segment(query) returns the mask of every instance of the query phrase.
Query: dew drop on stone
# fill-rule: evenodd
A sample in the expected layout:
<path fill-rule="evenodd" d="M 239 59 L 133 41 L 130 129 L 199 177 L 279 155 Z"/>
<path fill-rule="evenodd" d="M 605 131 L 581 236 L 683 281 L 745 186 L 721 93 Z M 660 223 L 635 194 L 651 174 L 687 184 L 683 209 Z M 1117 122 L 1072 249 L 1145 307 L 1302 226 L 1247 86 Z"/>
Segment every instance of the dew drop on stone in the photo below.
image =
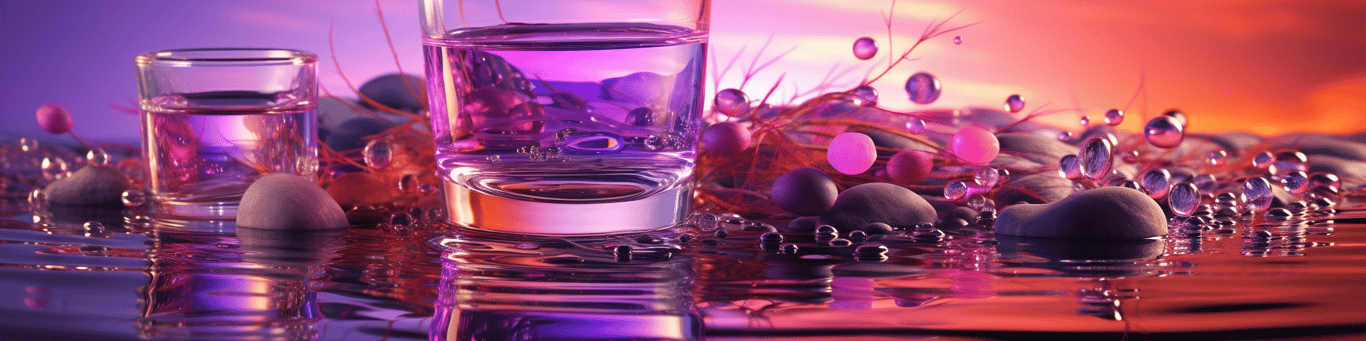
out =
<path fill-rule="evenodd" d="M 906 119 L 905 127 L 907 131 L 912 134 L 922 134 L 925 130 L 925 123 L 921 118 L 910 117 Z"/>
<path fill-rule="evenodd" d="M 1059 167 L 1058 171 L 1060 176 L 1067 179 L 1076 179 L 1081 177 L 1081 164 L 1080 159 L 1075 155 L 1068 154 L 1059 159 Z"/>
<path fill-rule="evenodd" d="M 1092 138 L 1084 142 L 1081 148 L 1080 163 L 1080 168 L 1081 174 L 1091 179 L 1098 180 L 1109 174 L 1113 164 L 1113 147 L 1109 139 L 1102 138 Z"/>
<path fill-rule="evenodd" d="M 878 47 L 874 39 L 867 37 L 861 37 L 856 40 L 853 45 L 853 52 L 856 58 L 863 60 L 871 59 L 878 53 Z"/>
<path fill-rule="evenodd" d="M 1071 140 L 1072 138 L 1072 133 L 1070 132 L 1064 131 L 1060 133 L 1059 134 L 1057 138 L 1060 141 L 1067 142 Z"/>
<path fill-rule="evenodd" d="M 1086 127 L 1090 125 L 1090 121 L 1089 117 L 1085 116 L 1083 116 L 1079 118 L 1079 125 L 1082 127 Z"/>
<path fill-rule="evenodd" d="M 1338 176 L 1332 173 L 1326 173 L 1318 172 L 1310 175 L 1308 179 L 1312 187 L 1328 187 L 1340 190 L 1341 188 L 1341 182 Z"/>
<path fill-rule="evenodd" d="M 937 100 L 942 90 L 940 81 L 931 74 L 924 72 L 918 72 L 909 77 L 905 84 L 905 89 L 911 101 L 915 103 L 923 105 L 930 104 Z"/>
<path fill-rule="evenodd" d="M 1285 191 L 1291 194 L 1298 195 L 1304 194 L 1310 187 L 1310 183 L 1307 175 L 1301 171 L 1294 171 L 1286 174 L 1281 180 L 1281 182 Z"/>
<path fill-rule="evenodd" d="M 1162 148 L 1170 148 L 1175 147 L 1180 144 L 1184 137 L 1184 127 L 1176 119 L 1171 116 L 1159 116 L 1149 121 L 1145 127 L 1144 132 L 1145 137 L 1150 144 Z"/>
<path fill-rule="evenodd" d="M 1216 166 L 1220 166 L 1226 163 L 1227 159 L 1227 152 L 1223 150 L 1216 150 L 1210 152 L 1207 156 L 1206 160 L 1209 165 Z"/>
<path fill-rule="evenodd" d="M 68 164 L 64 159 L 54 156 L 44 157 L 41 163 L 41 169 L 46 179 L 61 179 L 68 169 Z"/>
<path fill-rule="evenodd" d="M 87 152 L 86 157 L 89 164 L 93 166 L 102 167 L 108 165 L 109 161 L 109 157 L 107 153 L 103 149 L 99 148 L 93 148 Z"/>
<path fill-rule="evenodd" d="M 388 166 L 392 159 L 392 150 L 390 144 L 382 139 L 375 139 L 366 144 L 363 150 L 363 158 L 367 165 L 376 169 L 382 169 Z"/>
<path fill-rule="evenodd" d="M 944 197 L 949 200 L 955 201 L 960 200 L 965 198 L 968 192 L 968 188 L 967 184 L 961 181 L 952 181 L 947 184 L 944 189 Z"/>
<path fill-rule="evenodd" d="M 856 104 L 862 107 L 871 107 L 876 105 L 878 100 L 878 93 L 874 87 L 867 85 L 863 85 L 850 90 L 852 98 Z"/>
<path fill-rule="evenodd" d="M 1188 123 L 1187 115 L 1183 112 L 1173 109 L 1174 110 L 1169 110 L 1163 114 L 1163 116 L 1170 117 L 1174 119 L 1182 128 L 1187 127 Z"/>
<path fill-rule="evenodd" d="M 1019 94 L 1011 94 L 1005 101 L 1005 109 L 1011 113 L 1017 113 L 1021 111 L 1025 105 L 1025 102 Z"/>
<path fill-rule="evenodd" d="M 747 114 L 751 109 L 748 97 L 745 93 L 738 89 L 730 88 L 718 92 L 715 97 L 714 106 L 717 110 L 727 115 L 732 116 Z"/>
<path fill-rule="evenodd" d="M 953 39 L 953 43 L 956 45 L 961 45 L 961 44 L 963 41 L 961 36 L 955 36 Z"/>
<path fill-rule="evenodd" d="M 1111 126 L 1115 126 L 1121 124 L 1124 119 L 1124 114 L 1121 110 L 1117 109 L 1109 109 L 1104 115 L 1106 124 Z"/>
<path fill-rule="evenodd" d="M 990 167 L 985 166 L 981 167 L 976 167 L 974 178 L 976 184 L 988 188 L 994 187 L 1000 180 L 1000 174 L 997 169 Z"/>
<path fill-rule="evenodd" d="M 1148 193 L 1151 198 L 1156 199 L 1161 198 L 1167 194 L 1171 186 L 1171 175 L 1169 171 L 1165 169 L 1160 168 L 1147 171 L 1139 178 L 1139 183 Z"/>
<path fill-rule="evenodd" d="M 1132 181 L 1124 181 L 1118 186 L 1121 187 L 1130 188 L 1136 190 L 1143 191 L 1142 187 L 1141 186 L 1138 182 Z"/>
<path fill-rule="evenodd" d="M 42 191 L 42 189 L 35 189 L 31 191 L 28 197 L 28 202 L 31 206 L 36 207 L 40 207 L 46 202 L 47 198 L 45 192 Z"/>
<path fill-rule="evenodd" d="M 1245 206 L 1256 211 L 1264 211 L 1270 206 L 1273 198 L 1274 198 L 1272 188 L 1270 182 L 1266 179 L 1262 177 L 1253 177 L 1244 182 L 1243 187 L 1243 194 L 1245 198 Z"/>
<path fill-rule="evenodd" d="M 143 205 L 146 201 L 145 195 L 143 191 L 137 188 L 133 189 L 125 190 L 121 195 L 121 199 L 124 204 L 129 207 L 137 207 Z"/>
<path fill-rule="evenodd" d="M 1190 216 L 1199 205 L 1200 201 L 1199 191 L 1195 185 L 1187 182 L 1183 182 L 1172 186 L 1167 197 L 1169 205 L 1175 215 L 1183 217 Z"/>
<path fill-rule="evenodd" d="M 23 152 L 32 152 L 37 150 L 39 146 L 39 142 L 36 139 L 25 137 L 19 140 L 20 147 Z"/>
<path fill-rule="evenodd" d="M 1268 151 L 1264 151 L 1254 156 L 1253 161 L 1253 166 L 1260 169 L 1268 169 L 1275 159 L 1274 155 Z"/>
<path fill-rule="evenodd" d="M 997 183 L 1002 184 L 1006 183 L 1010 180 L 1011 176 L 1011 172 L 1003 167 L 998 170 L 998 178 Z"/>

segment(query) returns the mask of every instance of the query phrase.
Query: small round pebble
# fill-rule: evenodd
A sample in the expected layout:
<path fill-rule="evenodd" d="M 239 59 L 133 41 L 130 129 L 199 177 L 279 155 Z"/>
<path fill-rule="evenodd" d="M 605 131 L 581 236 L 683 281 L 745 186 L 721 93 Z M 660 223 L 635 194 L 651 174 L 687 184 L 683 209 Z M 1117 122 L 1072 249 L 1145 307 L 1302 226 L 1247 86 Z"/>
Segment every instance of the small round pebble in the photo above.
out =
<path fill-rule="evenodd" d="M 426 106 L 427 98 L 426 83 L 423 77 L 393 73 L 379 76 L 364 83 L 358 90 L 361 95 L 390 108 L 410 112 L 417 112 Z M 374 107 L 369 103 L 362 100 L 362 104 L 368 107 Z"/>
<path fill-rule="evenodd" d="M 236 225 L 244 227 L 271 230 L 320 230 L 348 227 L 347 217 L 338 204 L 331 196 L 314 182 L 300 176 L 274 172 L 257 180 L 246 190 L 238 207 Z"/>
<path fill-rule="evenodd" d="M 790 232 L 809 233 L 813 233 L 816 228 L 821 225 L 820 217 L 815 216 L 799 217 L 791 221 L 786 226 L 786 231 Z"/>
<path fill-rule="evenodd" d="M 700 138 L 700 142 L 706 147 L 709 152 L 721 155 L 733 155 L 741 153 L 748 148 L 751 141 L 751 133 L 739 123 L 735 122 L 721 122 L 710 126 L 703 131 Z"/>
<path fill-rule="evenodd" d="M 838 195 L 838 188 L 834 181 L 821 170 L 810 167 L 801 167 L 788 172 L 777 178 L 772 187 L 771 193 L 772 201 L 780 208 L 790 213 L 805 216 L 813 216 L 822 214 L 829 210 L 834 203 Z"/>
<path fill-rule="evenodd" d="M 1014 205 L 1001 210 L 995 225 L 996 234 L 1030 237 L 1082 239 L 1113 239 L 1146 238 L 1167 235 L 1167 220 L 1162 208 L 1152 199 L 1140 191 L 1121 187 L 1104 187 L 1080 192 L 1053 203 Z"/>
<path fill-rule="evenodd" d="M 899 227 L 909 227 L 919 223 L 936 221 L 937 216 L 936 211 L 924 198 L 904 187 L 887 183 L 866 183 L 849 188 L 841 193 L 830 210 L 821 216 L 822 221 L 840 228 L 853 229 L 877 222 Z"/>
<path fill-rule="evenodd" d="M 904 150 L 897 153 L 891 157 L 886 166 L 886 170 L 889 178 L 896 184 L 906 185 L 917 184 L 925 180 L 929 173 L 932 171 L 934 154 L 929 152 L 910 150 Z"/>
<path fill-rule="evenodd" d="M 860 231 L 870 235 L 887 234 L 893 232 L 893 227 L 885 223 L 877 222 L 864 225 L 855 231 Z"/>
<path fill-rule="evenodd" d="M 874 163 L 877 157 L 874 141 L 866 134 L 850 132 L 846 132 L 838 135 L 830 141 L 827 150 L 827 160 L 833 168 L 842 173 L 851 175 L 865 173 Z"/>
<path fill-rule="evenodd" d="M 121 208 L 124 206 L 122 196 L 123 192 L 129 188 L 129 181 L 126 175 L 118 169 L 111 167 L 86 166 L 69 176 L 53 182 L 45 187 L 42 191 L 50 204 L 59 205 Z"/>

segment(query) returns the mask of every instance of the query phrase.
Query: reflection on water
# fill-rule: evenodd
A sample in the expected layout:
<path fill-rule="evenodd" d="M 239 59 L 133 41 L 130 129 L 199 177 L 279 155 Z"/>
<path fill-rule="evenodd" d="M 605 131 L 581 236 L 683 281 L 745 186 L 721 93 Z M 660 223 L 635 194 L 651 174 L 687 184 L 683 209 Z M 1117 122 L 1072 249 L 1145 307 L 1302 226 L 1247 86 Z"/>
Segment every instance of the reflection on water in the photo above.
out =
<path fill-rule="evenodd" d="M 0 294 L 0 328 L 8 339 L 400 340 L 579 339 L 861 339 L 883 337 L 1134 339 L 1238 339 L 1280 337 L 1358 338 L 1366 327 L 1366 315 L 1356 313 L 1366 300 L 1360 289 L 1366 278 L 1366 211 L 1349 203 L 1337 206 L 1344 211 L 1301 211 L 1281 220 L 1243 218 L 1202 226 L 1174 225 L 1168 237 L 1148 240 L 1088 243 L 996 236 L 987 228 L 900 231 L 870 236 L 794 234 L 764 237 L 766 226 L 729 217 L 701 216 L 676 229 L 609 238 L 515 240 L 438 225 L 366 225 L 329 233 L 296 234 L 235 228 L 230 222 L 171 222 L 147 220 L 132 212 L 43 208 L 32 214 L 11 196 L 0 220 Z"/>

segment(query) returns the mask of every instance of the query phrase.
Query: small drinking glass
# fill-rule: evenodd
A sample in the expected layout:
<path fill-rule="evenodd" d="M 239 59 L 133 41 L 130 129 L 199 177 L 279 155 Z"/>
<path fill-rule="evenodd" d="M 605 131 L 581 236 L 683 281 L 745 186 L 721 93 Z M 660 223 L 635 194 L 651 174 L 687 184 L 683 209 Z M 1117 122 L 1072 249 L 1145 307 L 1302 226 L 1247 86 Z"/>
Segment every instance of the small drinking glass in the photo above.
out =
<path fill-rule="evenodd" d="M 315 55 L 297 50 L 233 48 L 229 49 L 186 49 L 149 52 L 136 57 L 142 124 L 143 160 L 149 176 L 147 186 L 157 214 L 162 216 L 198 219 L 230 219 L 236 216 L 237 205 L 248 186 L 262 175 L 279 172 L 314 177 L 318 168 L 316 126 L 317 91 Z"/>
<path fill-rule="evenodd" d="M 443 180 L 450 222 L 472 228 L 527 234 L 564 235 L 606 234 L 657 229 L 677 223 L 686 214 L 691 195 L 691 180 L 701 116 L 710 5 L 709 0 L 620 0 L 568 1 L 424 0 L 421 7 L 430 109 L 438 170 Z"/>

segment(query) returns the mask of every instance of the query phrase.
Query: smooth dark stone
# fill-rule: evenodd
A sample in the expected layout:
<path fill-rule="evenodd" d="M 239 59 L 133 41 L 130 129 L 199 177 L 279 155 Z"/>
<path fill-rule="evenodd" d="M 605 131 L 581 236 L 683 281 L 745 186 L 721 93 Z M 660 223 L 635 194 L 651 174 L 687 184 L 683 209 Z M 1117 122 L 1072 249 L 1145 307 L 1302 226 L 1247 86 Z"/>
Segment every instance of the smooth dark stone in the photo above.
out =
<path fill-rule="evenodd" d="M 637 72 L 626 76 L 606 79 L 601 82 L 603 87 L 598 98 L 605 100 L 628 101 L 640 104 L 651 103 L 667 96 L 674 83 L 673 77 L 647 72 Z"/>
<path fill-rule="evenodd" d="M 965 221 L 969 221 L 974 219 L 978 216 L 978 212 L 968 207 L 960 207 L 962 206 L 953 208 L 945 213 L 943 217 L 940 217 L 940 220 L 945 220 L 955 218 L 964 219 Z"/>
<path fill-rule="evenodd" d="M 822 225 L 820 217 L 816 216 L 799 217 L 791 221 L 785 226 L 784 232 L 807 233 L 813 233 L 818 226 Z"/>
<path fill-rule="evenodd" d="M 803 216 L 813 216 L 823 214 L 832 207 L 838 195 L 838 186 L 827 174 L 818 169 L 810 167 L 801 167 L 788 172 L 780 176 L 774 181 L 771 191 L 771 198 L 775 205 L 788 212 Z"/>
<path fill-rule="evenodd" d="M 398 74 L 383 75 L 370 80 L 363 84 L 358 90 L 361 95 L 387 107 L 399 110 L 415 113 L 426 107 L 427 98 L 426 85 L 424 78 L 418 76 Z M 376 110 L 376 107 L 365 101 L 360 102 L 368 108 Z M 407 85 L 403 84 L 406 80 Z"/>
<path fill-rule="evenodd" d="M 348 227 L 347 218 L 338 203 L 325 191 L 315 183 L 303 177 L 281 173 L 273 173 L 265 176 L 255 181 L 245 192 L 239 205 L 236 222 L 237 226 L 269 230 L 322 230 Z"/>
<path fill-rule="evenodd" d="M 1002 209 L 995 225 L 995 233 L 1003 235 L 1047 238 L 1104 239 L 1147 238 L 1167 235 L 1166 219 L 1162 209 L 1156 202 L 1140 191 L 1121 187 L 1103 187 L 1077 193 L 1054 203 L 1017 205 Z"/>
<path fill-rule="evenodd" d="M 821 217 L 821 221 L 843 229 L 852 229 L 876 222 L 885 223 L 894 227 L 905 228 L 913 227 L 917 223 L 935 222 L 937 215 L 934 209 L 927 201 L 905 187 L 887 183 L 866 183 L 849 188 L 839 195 L 833 207 Z"/>
<path fill-rule="evenodd" d="M 324 141 L 325 144 L 335 150 L 342 151 L 353 150 L 363 148 L 368 142 L 363 138 L 381 133 L 395 126 L 393 122 L 372 117 L 358 117 L 346 121 L 335 127 Z"/>
<path fill-rule="evenodd" d="M 893 227 L 885 223 L 877 222 L 864 225 L 855 230 L 861 231 L 869 235 L 887 234 L 893 232 Z"/>
<path fill-rule="evenodd" d="M 124 206 L 121 197 L 123 192 L 129 188 L 129 180 L 122 172 L 115 168 L 105 166 L 101 167 L 87 166 L 77 171 L 68 177 L 57 180 L 46 186 L 43 190 L 49 204 L 79 206 L 120 208 Z"/>
<path fill-rule="evenodd" d="M 1039 204 L 1058 201 L 1073 193 L 1073 182 L 1050 172 L 1014 177 L 998 189 L 992 200 L 999 205 L 1009 205 L 1019 202 L 1024 202 L 1032 204 Z"/>

